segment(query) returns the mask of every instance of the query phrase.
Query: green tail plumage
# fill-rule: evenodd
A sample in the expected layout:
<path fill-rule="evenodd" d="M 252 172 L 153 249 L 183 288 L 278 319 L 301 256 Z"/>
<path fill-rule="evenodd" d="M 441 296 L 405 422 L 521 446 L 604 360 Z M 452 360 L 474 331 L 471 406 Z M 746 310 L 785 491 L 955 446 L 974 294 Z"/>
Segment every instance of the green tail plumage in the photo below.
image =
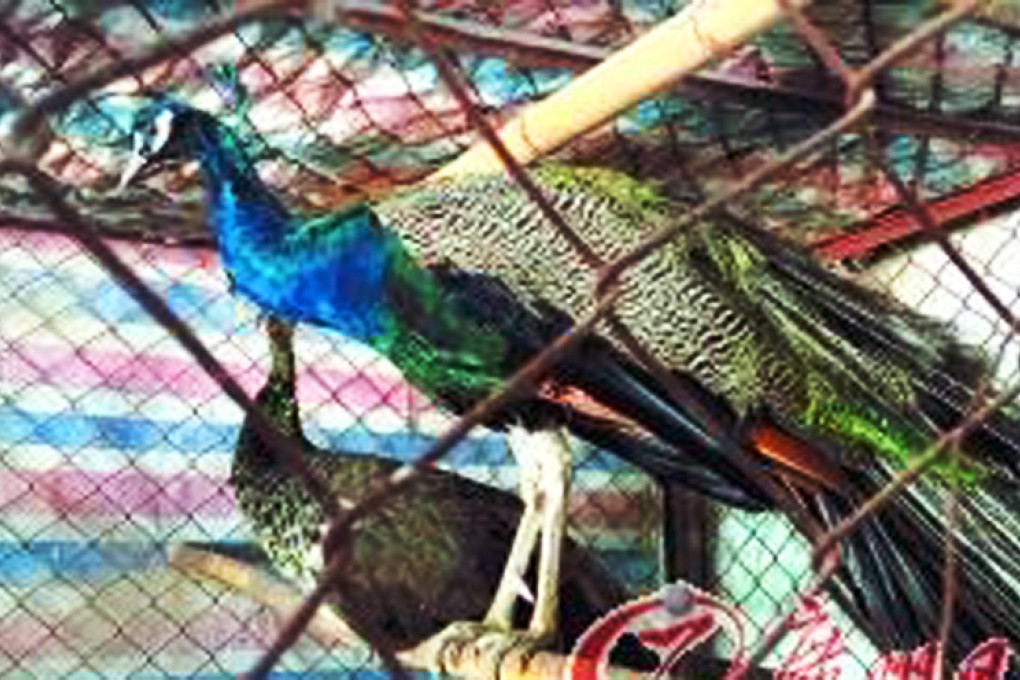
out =
<path fill-rule="evenodd" d="M 731 220 L 721 219 L 692 227 L 627 273 L 617 315 L 657 358 L 725 402 L 741 420 L 765 417 L 833 456 L 846 471 L 848 488 L 805 495 L 807 504 L 826 525 L 836 523 L 962 416 L 986 367 L 975 353 L 959 345 L 946 329 L 873 292 L 839 279 L 790 245 Z M 960 539 L 964 546 L 963 588 L 975 598 L 961 603 L 950 651 L 957 659 L 986 637 L 1001 634 L 1020 642 L 1020 495 L 1020 425 L 1001 415 L 968 440 L 963 470 L 944 468 L 915 485 L 853 538 L 839 590 L 843 601 L 880 646 L 906 648 L 935 638 L 941 597 L 942 505 L 947 473 L 967 485 Z M 384 223 L 396 230 L 419 258 L 492 274 L 522 299 L 546 301 L 576 320 L 592 310 L 593 273 L 520 190 L 501 177 L 489 176 L 416 188 L 374 206 Z M 544 166 L 533 171 L 534 180 L 575 231 L 606 261 L 619 256 L 646 234 L 682 216 L 684 208 L 663 198 L 651 186 L 610 171 Z"/>

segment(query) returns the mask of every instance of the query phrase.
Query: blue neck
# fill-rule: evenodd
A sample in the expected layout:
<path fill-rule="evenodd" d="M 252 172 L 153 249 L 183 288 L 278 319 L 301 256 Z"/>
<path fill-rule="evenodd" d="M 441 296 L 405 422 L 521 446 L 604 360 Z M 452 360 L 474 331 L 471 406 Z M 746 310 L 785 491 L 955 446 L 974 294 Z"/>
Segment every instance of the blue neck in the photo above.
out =
<path fill-rule="evenodd" d="M 387 273 L 401 244 L 383 229 L 369 208 L 360 206 L 316 220 L 302 221 L 293 218 L 260 178 L 235 134 L 208 114 L 196 111 L 186 130 L 189 152 L 200 161 L 208 195 L 209 217 L 217 238 L 223 265 L 230 272 L 237 291 L 271 313 L 291 322 L 308 322 L 331 328 L 349 337 L 371 343 L 386 335 L 389 325 L 383 312 Z"/>
<path fill-rule="evenodd" d="M 251 246 L 272 246 L 285 236 L 290 217 L 286 209 L 260 179 L 251 160 L 242 148 L 240 141 L 234 133 L 211 116 L 202 112 L 194 111 L 188 136 L 188 142 L 194 155 L 199 161 L 204 176 L 208 201 L 211 211 L 210 218 L 224 253 L 228 258 L 240 240 Z"/>

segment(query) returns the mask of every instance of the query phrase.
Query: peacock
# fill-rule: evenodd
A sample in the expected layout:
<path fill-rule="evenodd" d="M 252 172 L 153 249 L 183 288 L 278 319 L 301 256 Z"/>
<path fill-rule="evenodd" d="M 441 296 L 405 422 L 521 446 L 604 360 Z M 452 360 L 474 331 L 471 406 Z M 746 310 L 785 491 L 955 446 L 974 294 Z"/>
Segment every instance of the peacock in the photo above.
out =
<path fill-rule="evenodd" d="M 517 396 L 487 425 L 506 431 L 523 466 L 525 512 L 486 626 L 506 628 L 522 565 L 542 536 L 536 605 L 528 633 L 539 641 L 555 630 L 555 587 L 570 457 L 569 433 L 622 457 L 667 483 L 684 484 L 725 503 L 755 511 L 778 509 L 762 478 L 787 487 L 812 520 L 828 528 L 859 506 L 945 429 L 957 424 L 990 371 L 976 350 L 961 345 L 947 328 L 826 270 L 792 244 L 726 215 L 699 223 L 634 267 L 622 280 L 614 314 L 636 340 L 696 398 L 697 408 L 674 397 L 662 376 L 637 361 L 613 329 L 600 326 L 552 369 L 533 393 Z M 261 181 L 240 135 L 208 113 L 161 94 L 142 107 L 134 120 L 132 157 L 122 187 L 146 164 L 195 158 L 205 181 L 210 225 L 235 291 L 286 321 L 330 328 L 387 356 L 413 385 L 452 413 L 462 413 L 501 386 L 506 378 L 593 308 L 596 274 L 517 186 L 501 173 L 421 184 L 385 198 L 316 217 L 297 216 Z M 962 593 L 949 639 L 949 658 L 958 660 L 983 639 L 998 635 L 1020 642 L 1020 454 L 1018 421 L 998 414 L 965 440 L 961 465 L 945 465 L 905 491 L 843 543 L 841 568 L 830 590 L 880 649 L 912 648 L 938 636 L 942 588 L 943 502 L 950 482 L 965 485 L 958 536 Z M 550 202 L 604 262 L 622 255 L 647 234 L 686 213 L 662 188 L 615 171 L 547 163 L 532 168 L 531 176 Z"/>
<path fill-rule="evenodd" d="M 483 616 L 500 579 L 521 511 L 521 502 L 511 494 L 447 471 L 431 468 L 414 484 L 357 525 L 343 579 L 332 591 L 331 601 L 351 627 L 376 648 L 393 653 L 414 647 L 451 624 Z M 297 584 L 309 585 L 322 567 L 325 513 L 304 487 L 301 478 L 267 447 L 250 417 L 245 419 L 237 439 L 230 480 L 240 509 L 273 567 Z M 326 481 L 331 492 L 348 503 L 356 503 L 367 494 L 372 481 L 401 467 L 400 461 L 370 454 L 320 450 L 304 436 L 297 399 L 293 328 L 271 317 L 264 321 L 272 359 L 269 374 L 254 401 L 281 432 L 302 444 L 305 463 Z M 564 570 L 559 592 L 562 639 L 556 645 L 566 650 L 598 616 L 625 601 L 628 591 L 587 552 L 568 539 L 564 555 Z M 640 647 L 622 647 L 619 662 L 641 663 Z M 516 612 L 518 619 L 527 614 L 528 605 L 521 603 Z"/>

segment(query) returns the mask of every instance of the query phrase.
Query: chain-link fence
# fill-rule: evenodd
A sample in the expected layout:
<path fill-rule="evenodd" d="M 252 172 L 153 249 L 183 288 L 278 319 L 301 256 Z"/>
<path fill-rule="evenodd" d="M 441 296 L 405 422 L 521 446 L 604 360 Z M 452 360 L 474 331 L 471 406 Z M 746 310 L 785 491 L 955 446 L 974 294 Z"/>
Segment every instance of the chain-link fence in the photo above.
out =
<path fill-rule="evenodd" d="M 243 412 L 164 329 L 78 244 L 73 225 L 55 215 L 26 181 L 7 175 L 0 185 L 0 477 L 0 672 L 33 675 L 223 674 L 247 671 L 275 639 L 280 622 L 265 604 L 169 565 L 176 546 L 188 543 L 239 546 L 253 540 L 227 483 Z M 26 106 L 113 65 L 140 65 L 51 115 L 36 136 L 38 166 L 60 182 L 68 205 L 99 224 L 115 251 L 174 310 L 249 394 L 262 385 L 269 360 L 255 311 L 230 295 L 204 221 L 203 197 L 192 166 L 154 176 L 127 194 L 113 192 L 127 150 L 133 93 L 165 90 L 221 117 L 249 137 L 261 177 L 298 209 L 333 209 L 420 180 L 465 150 L 478 134 L 396 8 L 376 3 L 342 3 L 332 20 L 309 19 L 285 3 L 234 7 L 213 1 L 95 3 L 14 1 L 0 3 L 0 130 L 9 134 Z M 729 206 L 737 216 L 806 245 L 929 314 L 954 323 L 966 340 L 997 352 L 1005 333 L 1002 319 L 933 245 L 923 245 L 922 231 L 868 154 L 877 151 L 940 222 L 969 226 L 1011 207 L 1019 82 L 1013 69 L 1017 25 L 1006 7 L 938 32 L 905 61 L 878 73 L 872 129 L 836 135 L 808 160 L 774 175 Z M 668 195 L 693 204 L 718 194 L 833 122 L 844 112 L 842 83 L 788 22 L 557 152 L 577 163 L 614 167 L 661 184 Z M 685 498 L 690 513 L 672 531 L 697 530 L 701 547 L 677 556 L 676 537 L 662 536 L 662 494 L 652 481 L 612 456 L 588 449 L 578 455 L 571 505 L 571 531 L 632 594 L 653 590 L 665 577 L 664 562 L 748 610 L 760 630 L 786 608 L 810 571 L 810 547 L 789 525 L 773 515 L 752 515 Z M 569 83 L 574 76 L 681 9 L 683 2 L 583 2 L 419 3 L 418 21 L 456 65 L 480 109 L 494 125 Z M 322 447 L 414 461 L 452 422 L 412 389 L 386 360 L 331 333 L 300 329 L 297 344 L 299 399 L 309 437 Z M 940 2 L 823 2 L 808 14 L 846 64 L 862 67 L 940 8 Z M 1015 223 L 1008 215 L 958 236 L 958 247 L 1004 302 L 1015 307 Z M 441 461 L 443 466 L 497 487 L 514 489 L 517 473 L 501 437 L 478 428 Z M 324 673 L 381 668 L 364 646 L 326 647 L 306 635 L 284 656 L 279 669 Z M 856 674 L 878 656 L 860 633 L 849 635 Z M 1016 356 L 1010 350 L 1001 377 L 1009 379 Z"/>

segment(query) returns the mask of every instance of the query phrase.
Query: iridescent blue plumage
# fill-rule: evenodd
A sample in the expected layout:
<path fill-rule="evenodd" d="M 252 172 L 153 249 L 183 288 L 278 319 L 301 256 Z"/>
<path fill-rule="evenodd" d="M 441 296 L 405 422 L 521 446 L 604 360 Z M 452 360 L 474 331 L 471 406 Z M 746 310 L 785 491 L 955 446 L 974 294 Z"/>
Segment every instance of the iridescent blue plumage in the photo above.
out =
<path fill-rule="evenodd" d="M 230 272 L 236 290 L 263 308 L 288 319 L 325 326 L 380 349 L 393 334 L 393 317 L 383 304 L 386 275 L 400 256 L 400 241 L 384 230 L 369 209 L 361 207 L 305 223 L 296 221 L 261 180 L 233 133 L 203 112 L 190 110 L 182 114 L 191 118 L 183 144 L 187 144 L 199 160 L 205 180 L 210 216 L 225 268 Z"/>
<path fill-rule="evenodd" d="M 382 229 L 371 212 L 363 207 L 331 218 L 340 228 L 329 231 L 329 238 L 310 238 L 287 223 L 269 226 L 275 216 L 243 207 L 225 189 L 219 198 L 215 218 L 219 225 L 218 239 L 225 266 L 232 274 L 237 290 L 264 308 L 293 321 L 307 322 L 326 327 L 385 351 L 395 332 L 393 314 L 384 306 L 386 277 L 399 255 L 399 243 Z M 265 240 L 254 238 L 255 224 Z"/>

